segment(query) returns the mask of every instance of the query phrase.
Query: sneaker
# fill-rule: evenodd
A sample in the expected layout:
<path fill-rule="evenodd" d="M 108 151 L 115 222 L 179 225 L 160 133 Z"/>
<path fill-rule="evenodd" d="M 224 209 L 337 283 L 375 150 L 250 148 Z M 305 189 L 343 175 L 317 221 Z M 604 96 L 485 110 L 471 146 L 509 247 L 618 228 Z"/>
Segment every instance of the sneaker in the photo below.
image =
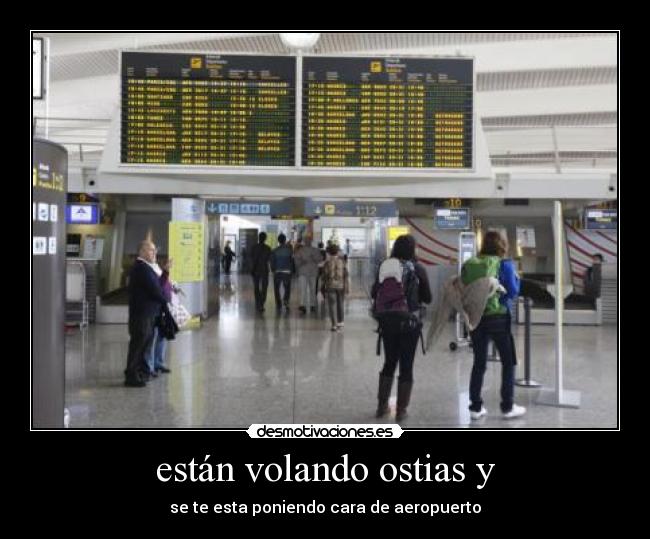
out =
<path fill-rule="evenodd" d="M 487 415 L 488 413 L 487 409 L 483 406 L 482 406 L 480 411 L 474 411 L 470 410 L 470 418 L 473 420 L 478 420 L 483 417 Z"/>
<path fill-rule="evenodd" d="M 168 368 L 163 366 L 164 367 L 159 367 L 157 370 L 158 373 L 170 373 L 171 371 L 172 370 Z"/>
<path fill-rule="evenodd" d="M 342 322 L 340 322 L 336 325 L 340 328 L 344 327 L 344 323 Z"/>
<path fill-rule="evenodd" d="M 503 413 L 503 418 L 505 419 L 509 419 L 516 418 L 522 416 L 526 413 L 526 409 L 525 407 L 514 404 L 511 410 Z"/>
<path fill-rule="evenodd" d="M 334 332 L 338 331 L 338 327 L 335 325 L 331 327 L 331 331 Z"/>

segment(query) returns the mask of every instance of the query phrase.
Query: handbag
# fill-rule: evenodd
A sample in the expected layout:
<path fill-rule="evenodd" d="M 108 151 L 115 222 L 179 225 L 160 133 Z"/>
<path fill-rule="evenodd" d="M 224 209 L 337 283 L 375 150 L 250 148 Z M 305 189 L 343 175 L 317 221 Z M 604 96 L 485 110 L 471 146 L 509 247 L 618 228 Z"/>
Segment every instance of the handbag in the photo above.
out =
<path fill-rule="evenodd" d="M 159 328 L 163 337 L 168 340 L 172 340 L 175 339 L 175 335 L 179 332 L 179 327 L 172 316 L 168 308 L 163 308 L 160 319 Z"/>

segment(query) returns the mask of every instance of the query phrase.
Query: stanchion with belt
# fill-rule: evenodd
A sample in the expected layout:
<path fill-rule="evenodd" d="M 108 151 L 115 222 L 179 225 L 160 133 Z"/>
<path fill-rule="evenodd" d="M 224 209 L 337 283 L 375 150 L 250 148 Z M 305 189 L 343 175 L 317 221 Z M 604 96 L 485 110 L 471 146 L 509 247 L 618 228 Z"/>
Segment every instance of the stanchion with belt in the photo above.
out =
<path fill-rule="evenodd" d="M 524 296 L 525 330 L 525 336 L 524 341 L 525 349 L 524 368 L 525 370 L 523 379 L 516 380 L 515 385 L 522 387 L 534 388 L 541 387 L 541 384 L 531 379 L 530 366 L 531 358 L 530 347 L 530 340 L 531 314 L 532 302 L 531 298 Z"/>

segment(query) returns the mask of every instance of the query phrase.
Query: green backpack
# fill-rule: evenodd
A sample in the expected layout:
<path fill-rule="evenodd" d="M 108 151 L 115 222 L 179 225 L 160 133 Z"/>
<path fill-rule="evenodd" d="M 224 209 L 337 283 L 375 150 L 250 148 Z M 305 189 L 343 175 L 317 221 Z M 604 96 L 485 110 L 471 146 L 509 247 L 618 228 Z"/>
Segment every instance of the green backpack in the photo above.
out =
<path fill-rule="evenodd" d="M 469 259 L 463 264 L 461 272 L 461 279 L 463 284 L 467 285 L 483 277 L 493 277 L 498 279 L 501 258 L 497 256 L 477 256 Z M 492 296 L 489 297 L 485 308 L 484 315 L 506 314 L 507 308 L 499 302 L 499 293 L 495 292 Z"/>

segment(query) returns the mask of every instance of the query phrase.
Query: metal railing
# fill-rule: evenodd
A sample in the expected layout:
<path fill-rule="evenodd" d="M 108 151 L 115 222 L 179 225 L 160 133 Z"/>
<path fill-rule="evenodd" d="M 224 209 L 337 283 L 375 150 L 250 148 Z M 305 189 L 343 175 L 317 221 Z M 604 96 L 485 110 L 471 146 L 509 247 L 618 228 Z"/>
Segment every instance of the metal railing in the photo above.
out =
<path fill-rule="evenodd" d="M 618 154 L 618 129 L 616 125 L 544 125 L 539 123 L 528 125 L 497 125 L 491 124 L 483 126 L 492 165 L 499 167 L 549 167 L 560 173 L 564 168 L 616 168 Z M 111 119 L 73 118 L 55 118 L 33 117 L 33 133 L 63 145 L 68 150 L 71 161 L 86 165 L 96 164 L 101 157 L 106 141 Z"/>
<path fill-rule="evenodd" d="M 101 157 L 106 141 L 111 119 L 81 118 L 33 117 L 32 130 L 34 136 L 42 137 L 62 145 L 68 150 L 69 158 L 73 161 L 90 164 L 98 162 Z"/>
<path fill-rule="evenodd" d="M 550 166 L 557 172 L 562 172 L 563 168 L 609 168 L 616 167 L 618 155 L 618 129 L 616 125 L 534 125 L 488 125 L 483 127 L 492 165 L 501 167 L 516 166 Z"/>

